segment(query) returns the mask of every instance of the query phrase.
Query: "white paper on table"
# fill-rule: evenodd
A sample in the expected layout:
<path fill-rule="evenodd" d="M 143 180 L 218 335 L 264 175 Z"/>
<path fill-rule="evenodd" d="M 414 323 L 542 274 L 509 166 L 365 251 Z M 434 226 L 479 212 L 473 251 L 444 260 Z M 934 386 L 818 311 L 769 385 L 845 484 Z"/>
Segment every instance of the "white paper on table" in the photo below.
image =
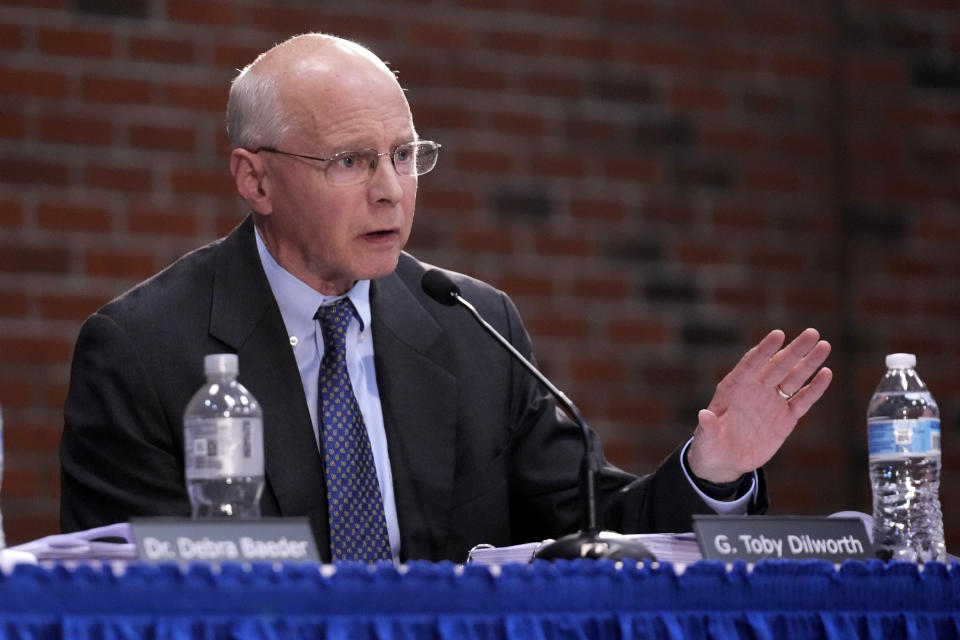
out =
<path fill-rule="evenodd" d="M 624 537 L 642 542 L 658 561 L 679 564 L 690 564 L 703 558 L 694 533 L 678 533 L 632 534 Z M 510 563 L 526 563 L 532 560 L 534 554 L 539 547 L 552 540 L 541 541 L 503 547 L 495 547 L 488 545 L 479 545 L 470 551 L 468 563 L 495 565 Z"/>
<path fill-rule="evenodd" d="M 129 523 L 116 523 L 109 525 L 71 533 L 50 535 L 42 538 L 9 548 L 6 551 L 29 554 L 38 560 L 136 560 L 137 553 Z M 126 542 L 114 542 L 102 541 L 101 538 L 121 538 Z"/>

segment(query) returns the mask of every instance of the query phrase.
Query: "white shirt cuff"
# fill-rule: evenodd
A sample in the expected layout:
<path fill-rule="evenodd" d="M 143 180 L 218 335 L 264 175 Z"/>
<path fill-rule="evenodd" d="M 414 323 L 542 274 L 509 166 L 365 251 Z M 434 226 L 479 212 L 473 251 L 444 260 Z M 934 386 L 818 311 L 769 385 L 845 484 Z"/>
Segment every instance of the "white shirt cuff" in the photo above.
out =
<path fill-rule="evenodd" d="M 751 488 L 742 496 L 736 500 L 728 501 L 723 501 L 714 499 L 708 496 L 699 489 L 691 477 L 682 461 L 693 438 L 691 437 L 685 444 L 681 452 L 681 467 L 686 478 L 695 491 L 708 506 L 720 515 L 742 515 L 747 513 L 750 504 L 755 500 L 757 491 L 758 481 L 756 471 L 752 472 Z"/>

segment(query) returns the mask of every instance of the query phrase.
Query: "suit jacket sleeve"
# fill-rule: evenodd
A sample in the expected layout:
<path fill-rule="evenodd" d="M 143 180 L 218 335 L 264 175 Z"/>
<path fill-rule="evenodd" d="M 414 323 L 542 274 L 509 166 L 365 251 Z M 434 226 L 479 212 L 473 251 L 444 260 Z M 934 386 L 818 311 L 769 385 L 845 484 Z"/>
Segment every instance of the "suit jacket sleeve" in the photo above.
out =
<path fill-rule="evenodd" d="M 513 512 L 519 539 L 540 539 L 574 531 L 584 525 L 578 484 L 583 445 L 582 432 L 558 408 L 554 400 L 531 376 L 524 373 L 517 364 L 514 402 L 519 416 L 512 446 L 514 453 L 511 465 Z M 603 458 L 602 445 L 592 430 L 589 435 L 602 470 L 599 482 L 600 526 L 626 533 L 691 531 L 693 514 L 715 513 L 699 496 L 683 473 L 679 447 L 667 457 L 654 472 L 638 478 L 611 465 Z M 520 352 L 532 357 L 529 338 L 511 301 L 501 293 L 511 340 Z M 766 492 L 761 471 L 758 498 L 750 507 L 751 514 L 766 508 Z"/>
<path fill-rule="evenodd" d="M 71 370 L 71 383 L 65 406 L 65 427 L 61 443 L 61 527 L 65 532 L 126 520 L 135 515 L 188 515 L 190 510 L 184 491 L 182 457 L 174 454 L 183 443 L 170 428 L 172 416 L 166 415 L 156 389 L 143 364 L 132 340 L 110 316 L 99 313 L 88 318 L 79 335 Z"/>

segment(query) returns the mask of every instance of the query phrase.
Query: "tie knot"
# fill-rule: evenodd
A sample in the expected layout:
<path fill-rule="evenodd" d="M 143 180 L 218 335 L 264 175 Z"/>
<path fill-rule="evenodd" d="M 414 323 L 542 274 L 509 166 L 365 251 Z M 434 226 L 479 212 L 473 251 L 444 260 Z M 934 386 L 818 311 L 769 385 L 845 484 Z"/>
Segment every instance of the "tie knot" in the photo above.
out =
<path fill-rule="evenodd" d="M 354 307 L 349 298 L 345 297 L 332 304 L 320 306 L 314 316 L 320 323 L 325 344 L 338 345 L 344 345 L 346 338 L 346 332 L 354 313 Z"/>

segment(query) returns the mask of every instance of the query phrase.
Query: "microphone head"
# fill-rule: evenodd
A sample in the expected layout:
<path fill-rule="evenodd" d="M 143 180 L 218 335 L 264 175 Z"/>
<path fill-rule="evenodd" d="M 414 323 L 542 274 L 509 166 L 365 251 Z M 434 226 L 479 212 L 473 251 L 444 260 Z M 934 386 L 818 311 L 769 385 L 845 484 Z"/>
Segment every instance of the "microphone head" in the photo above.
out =
<path fill-rule="evenodd" d="M 448 275 L 439 269 L 431 269 L 424 274 L 421 281 L 422 290 L 436 301 L 444 305 L 451 306 L 455 305 L 460 295 L 460 290 Z"/>

